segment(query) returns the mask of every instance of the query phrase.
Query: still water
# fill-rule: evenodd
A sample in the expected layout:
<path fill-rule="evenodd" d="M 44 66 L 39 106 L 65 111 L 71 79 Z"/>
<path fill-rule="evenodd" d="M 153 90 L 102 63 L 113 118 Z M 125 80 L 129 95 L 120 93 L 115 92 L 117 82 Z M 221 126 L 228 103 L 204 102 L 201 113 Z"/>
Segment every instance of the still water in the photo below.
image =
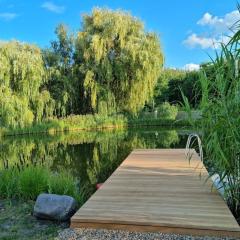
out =
<path fill-rule="evenodd" d="M 153 128 L 149 127 L 147 128 L 139 128 L 123 130 L 107 131 L 84 131 L 63 133 L 51 136 L 44 134 L 28 135 L 22 136 L 8 137 L 1 139 L 0 150 L 0 168 L 6 168 L 12 166 L 20 167 L 32 164 L 37 165 L 43 165 L 54 171 L 68 170 L 74 176 L 78 179 L 80 188 L 87 190 L 89 196 L 94 191 L 96 184 L 104 182 L 128 155 L 133 149 L 140 148 L 185 148 L 188 135 L 191 131 L 184 129 L 173 129 Z"/>

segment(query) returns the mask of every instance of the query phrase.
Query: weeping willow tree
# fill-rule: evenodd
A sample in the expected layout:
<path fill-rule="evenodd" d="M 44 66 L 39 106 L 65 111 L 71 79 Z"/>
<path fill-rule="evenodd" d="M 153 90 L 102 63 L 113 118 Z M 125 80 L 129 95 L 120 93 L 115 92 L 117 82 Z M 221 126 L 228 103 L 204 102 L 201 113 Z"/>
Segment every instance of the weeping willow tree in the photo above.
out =
<path fill-rule="evenodd" d="M 41 121 L 45 116 L 51 116 L 54 104 L 47 91 L 42 88 L 45 83 L 45 72 L 41 52 L 39 48 L 33 45 L 25 44 L 18 42 L 12 41 L 10 42 L 4 42 L 0 44 L 0 120 L 1 126 L 12 127 L 24 127 L 31 124 L 34 121 Z"/>
<path fill-rule="evenodd" d="M 87 110 L 94 112 L 126 111 L 135 114 L 144 106 L 145 102 L 153 96 L 154 88 L 160 73 L 163 63 L 163 55 L 160 45 L 158 36 L 153 33 L 145 32 L 143 23 L 139 20 L 126 12 L 95 8 L 91 15 L 83 15 L 83 26 L 81 31 L 77 34 L 75 60 L 77 74 L 83 78 L 80 96 Z"/>

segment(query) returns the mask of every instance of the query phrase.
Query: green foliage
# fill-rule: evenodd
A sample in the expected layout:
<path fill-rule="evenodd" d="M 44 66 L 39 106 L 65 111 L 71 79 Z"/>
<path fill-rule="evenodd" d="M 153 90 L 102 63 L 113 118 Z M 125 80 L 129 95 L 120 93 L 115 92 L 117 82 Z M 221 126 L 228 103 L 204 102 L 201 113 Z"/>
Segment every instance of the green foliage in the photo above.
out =
<path fill-rule="evenodd" d="M 141 127 L 146 126 L 153 127 L 151 126 L 169 127 L 184 127 L 191 126 L 188 120 L 171 120 L 167 119 L 155 118 L 147 116 L 148 117 L 140 118 L 133 118 L 129 120 L 129 126 L 134 127 L 136 126 Z"/>
<path fill-rule="evenodd" d="M 199 84 L 200 79 L 199 72 L 197 71 L 189 72 L 181 70 L 166 69 L 163 72 L 160 76 L 159 80 L 160 84 L 161 82 L 165 82 L 165 86 L 164 87 L 160 86 L 159 88 L 159 82 L 155 91 L 155 101 L 156 105 L 158 105 L 165 101 L 166 101 L 173 104 L 179 104 L 182 102 L 182 98 L 181 91 L 183 92 L 185 96 L 189 99 L 190 105 L 194 107 L 198 107 L 200 100 L 201 96 L 200 95 L 200 82 Z"/>
<path fill-rule="evenodd" d="M 48 188 L 49 188 L 48 192 L 51 193 L 62 195 L 66 195 L 74 197 L 76 200 L 80 201 L 80 195 L 79 191 L 77 191 L 76 181 L 74 177 L 68 172 L 63 170 L 59 173 L 52 174 L 48 180 Z"/>
<path fill-rule="evenodd" d="M 179 118 L 177 121 L 176 118 L 178 115 L 178 106 L 172 105 L 171 104 L 167 102 L 163 102 L 156 107 L 154 111 L 150 110 L 146 108 L 137 116 L 129 116 L 129 122 L 128 120 L 129 126 L 134 125 L 155 126 L 187 126 L 189 125 L 187 121 L 186 122 L 184 118 Z"/>
<path fill-rule="evenodd" d="M 104 116 L 96 114 L 95 115 L 89 114 L 87 115 L 71 115 L 66 118 L 62 120 L 64 124 L 66 130 L 77 129 L 93 129 L 91 128 L 100 129 L 112 127 L 120 128 L 127 124 L 127 118 L 122 115 L 110 116 Z"/>
<path fill-rule="evenodd" d="M 1 171 L 0 174 L 0 196 L 4 198 L 13 198 L 17 197 L 18 193 L 18 185 L 17 179 L 18 181 L 17 175 L 18 173 L 16 169 L 12 168 L 6 171 Z"/>
<path fill-rule="evenodd" d="M 44 117 L 52 115 L 52 108 L 47 107 L 49 104 L 53 105 L 53 101 L 51 99 L 47 90 L 41 91 L 42 86 L 45 84 L 45 70 L 40 49 L 36 46 L 12 41 L 5 43 L 6 42 L 0 44 L 0 64 L 1 68 L 0 77 L 0 118 L 2 126 L 14 128 L 19 127 L 23 127 L 31 125 L 34 119 L 40 120 Z M 47 98 L 43 97 L 47 95 Z M 47 108 L 47 113 L 45 112 Z"/>
<path fill-rule="evenodd" d="M 182 97 L 183 100 L 183 103 L 181 104 L 183 108 L 183 109 L 187 114 L 187 120 L 191 126 L 195 126 L 195 121 L 192 114 L 193 113 L 192 108 L 190 105 L 188 98 L 184 95 L 183 91 L 180 88 Z"/>
<path fill-rule="evenodd" d="M 1 86 L 10 87 L 15 93 L 19 93 L 27 97 L 32 100 L 39 94 L 39 89 L 44 81 L 44 69 L 41 52 L 39 48 L 33 45 L 23 44 L 19 42 L 12 41 L 10 42 L 4 42 L 0 44 L 1 65 L 4 65 L 3 69 L 1 69 L 0 82 L 1 80 Z"/>
<path fill-rule="evenodd" d="M 240 96 L 240 79 L 238 66 L 240 53 L 239 42 L 237 41 L 239 32 L 238 30 L 232 39 L 227 45 L 222 44 L 221 51 L 216 53 L 216 58 L 209 64 L 203 66 L 201 76 L 201 81 L 202 99 L 201 103 L 202 111 L 202 119 L 199 131 L 202 133 L 203 146 L 206 154 L 206 161 L 211 165 L 210 172 L 213 174 L 218 174 L 220 177 L 220 181 L 224 188 L 225 198 L 228 203 L 230 208 L 236 217 L 239 218 L 240 200 L 240 167 L 239 163 L 240 135 L 240 120 L 239 116 Z"/>
<path fill-rule="evenodd" d="M 177 103 L 177 99 L 176 92 L 177 91 L 176 87 L 173 87 L 171 82 L 173 81 L 177 81 L 178 83 L 182 81 L 182 82 L 186 75 L 186 72 L 181 70 L 169 69 L 163 69 L 160 74 L 154 91 L 154 101 L 155 105 L 159 105 L 163 102 L 165 101 L 169 101 L 170 98 L 172 99 L 173 98 L 169 96 L 171 96 L 175 95 L 174 98 L 175 103 Z"/>
<path fill-rule="evenodd" d="M 33 123 L 34 117 L 33 113 L 29 108 L 28 101 L 26 97 L 22 97 L 18 95 L 15 95 L 9 88 L 3 87 L 0 86 L 0 106 L 1 108 L 0 113 L 1 125 L 4 126 L 8 126 L 13 128 L 20 127 L 25 127 L 29 126 Z"/>
<path fill-rule="evenodd" d="M 51 42 L 50 48 L 40 50 L 37 46 L 13 41 L 0 43 L 0 64 L 1 68 L 0 77 L 0 127 L 17 131 L 22 128 L 31 129 L 31 126 L 44 122 L 55 117 L 59 118 L 82 114 L 99 114 L 105 118 L 118 112 L 126 112 L 136 115 L 143 107 L 146 101 L 153 97 L 155 86 L 163 65 L 163 55 L 157 34 L 146 32 L 142 22 L 126 12 L 95 8 L 90 15 L 84 15 L 82 27 L 76 35 L 72 34 L 65 25 L 61 24 L 56 28 L 56 40 Z M 57 125 L 65 125 L 64 120 Z M 89 124 L 83 128 L 88 128 Z"/>
<path fill-rule="evenodd" d="M 98 112 L 99 102 L 104 102 L 108 109 L 112 103 L 111 109 L 115 107 L 117 111 L 127 111 L 135 114 L 143 107 L 146 101 L 153 96 L 153 91 L 163 63 L 163 55 L 159 43 L 158 37 L 152 33 L 146 33 L 142 22 L 123 11 L 115 11 L 95 8 L 91 15 L 85 15 L 83 19 L 83 25 L 82 29 L 78 34 L 76 41 L 75 63 L 78 68 L 77 72 L 83 79 L 82 94 L 83 100 L 92 112 Z"/>
<path fill-rule="evenodd" d="M 128 112 L 136 115 L 143 107 L 146 102 L 153 98 L 155 86 L 158 80 L 157 91 L 158 95 L 166 89 L 167 81 L 165 76 L 171 70 L 161 72 L 163 63 L 163 57 L 158 38 L 154 33 L 145 32 L 143 22 L 126 12 L 95 8 L 91 14 L 83 16 L 83 26 L 76 36 L 70 33 L 65 25 L 61 24 L 56 28 L 57 39 L 51 42 L 50 48 L 41 51 L 37 46 L 16 42 L 0 43 L 0 65 L 3 66 L 0 75 L 0 108 L 1 130 L 2 134 L 28 133 L 40 131 L 52 133 L 68 130 L 77 129 L 101 128 L 126 125 L 127 121 L 121 116 L 113 116 L 117 112 Z M 54 117 L 64 117 L 58 120 Z"/>
<path fill-rule="evenodd" d="M 176 106 L 172 105 L 171 105 L 167 102 L 165 102 L 161 104 L 158 108 L 158 114 L 159 118 L 169 120 L 175 120 L 178 112 L 178 108 Z"/>
<path fill-rule="evenodd" d="M 202 105 L 203 107 L 203 117 L 202 126 L 204 134 L 204 138 L 206 153 L 209 161 L 213 164 L 215 172 L 219 174 L 222 182 L 225 187 L 226 198 L 232 210 L 237 214 L 239 209 L 240 193 L 239 183 L 240 179 L 239 155 L 240 139 L 239 130 L 240 132 L 239 123 L 239 111 L 240 99 L 239 94 L 240 88 L 239 81 L 240 83 L 240 78 L 235 75 L 235 57 L 230 50 L 226 46 L 222 46 L 222 55 L 217 57 L 214 63 L 215 65 L 215 80 L 210 82 L 207 77 L 203 75 L 202 84 L 209 87 L 207 88 L 203 88 L 204 92 L 205 100 Z M 210 94 L 214 91 L 214 95 Z"/>
<path fill-rule="evenodd" d="M 70 115 L 65 118 L 56 119 L 56 118 L 38 123 L 28 127 L 22 128 L 8 129 L 0 128 L 1 132 L 0 131 L 0 136 L 23 134 L 39 133 L 39 132 L 51 134 L 54 134 L 58 132 L 88 129 L 93 129 L 118 128 L 122 128 L 128 125 L 128 119 L 122 115 L 115 115 L 111 116 L 95 114 L 95 115 L 90 114 L 86 115 Z"/>
<path fill-rule="evenodd" d="M 47 88 L 51 94 L 51 96 L 55 101 L 55 106 L 54 111 L 55 115 L 59 117 L 63 117 L 71 113 L 78 113 L 77 104 L 77 100 L 79 92 L 75 80 L 77 76 L 74 75 L 73 67 L 74 41 L 74 35 L 69 33 L 68 34 L 68 29 L 65 25 L 61 24 L 56 28 L 55 32 L 57 36 L 57 40 L 51 42 L 51 47 L 43 50 L 43 58 L 46 70 L 48 80 L 47 84 Z"/>
<path fill-rule="evenodd" d="M 7 198 L 14 198 L 26 200 L 35 200 L 40 193 L 45 193 L 66 194 L 74 197 L 80 201 L 78 194 L 79 192 L 77 187 L 76 180 L 66 172 L 64 171 L 57 174 L 52 173 L 48 168 L 38 165 L 40 166 L 29 165 L 31 166 L 24 166 L 19 170 L 13 167 L 6 169 L 2 169 L 0 172 L 0 197 Z"/>
<path fill-rule="evenodd" d="M 36 198 L 40 193 L 47 192 L 47 183 L 49 175 L 49 172 L 45 169 L 41 167 L 37 166 L 30 166 L 21 170 L 18 176 L 18 193 L 20 197 L 27 200 L 28 199 L 35 200 Z"/>

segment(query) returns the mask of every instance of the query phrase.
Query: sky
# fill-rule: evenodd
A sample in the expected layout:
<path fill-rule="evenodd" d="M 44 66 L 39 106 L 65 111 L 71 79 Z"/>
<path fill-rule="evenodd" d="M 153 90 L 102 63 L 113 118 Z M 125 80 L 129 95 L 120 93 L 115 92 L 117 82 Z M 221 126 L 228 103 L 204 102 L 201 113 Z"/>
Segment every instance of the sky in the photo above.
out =
<path fill-rule="evenodd" d="M 84 13 L 90 13 L 94 7 L 101 7 L 113 9 L 120 9 L 128 11 L 133 15 L 137 17 L 144 22 L 146 31 L 153 31 L 158 34 L 164 54 L 166 67 L 190 70 L 198 69 L 200 64 L 209 61 L 209 55 L 213 56 L 215 50 L 219 48 L 219 42 L 228 42 L 228 37 L 233 33 L 229 30 L 235 22 L 240 19 L 240 15 L 237 10 L 237 0 L 142 0 L 70 0 L 53 0 L 49 1 L 41 0 L 0 0 L 0 41 L 15 40 L 37 44 L 41 47 L 48 47 L 51 40 L 55 40 L 54 30 L 59 23 L 64 23 L 68 25 L 71 30 L 75 32 L 81 29 L 81 15 Z"/>

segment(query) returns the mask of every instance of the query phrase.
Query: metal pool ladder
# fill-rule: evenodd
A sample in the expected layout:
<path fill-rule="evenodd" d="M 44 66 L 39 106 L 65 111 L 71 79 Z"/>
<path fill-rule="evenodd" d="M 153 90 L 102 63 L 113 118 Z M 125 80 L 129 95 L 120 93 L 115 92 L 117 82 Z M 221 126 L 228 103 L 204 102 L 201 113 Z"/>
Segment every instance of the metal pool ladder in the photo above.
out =
<path fill-rule="evenodd" d="M 193 133 L 189 135 L 187 141 L 185 150 L 185 154 L 187 157 L 191 157 L 190 154 L 190 147 L 192 139 L 196 138 L 197 140 L 199 151 L 198 155 L 200 156 L 202 162 L 203 160 L 203 154 L 202 143 L 200 138 L 198 134 L 194 133 Z"/>

